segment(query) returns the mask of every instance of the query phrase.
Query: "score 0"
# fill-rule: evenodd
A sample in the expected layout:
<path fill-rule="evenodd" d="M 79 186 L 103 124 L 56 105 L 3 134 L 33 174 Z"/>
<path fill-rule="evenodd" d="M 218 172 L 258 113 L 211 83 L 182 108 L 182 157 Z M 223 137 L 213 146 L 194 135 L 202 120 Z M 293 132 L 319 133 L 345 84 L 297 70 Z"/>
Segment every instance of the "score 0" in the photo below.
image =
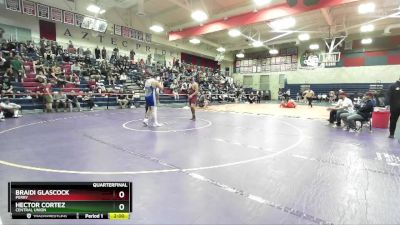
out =
<path fill-rule="evenodd" d="M 123 199 L 125 196 L 125 192 L 124 191 L 120 191 L 118 195 L 120 199 Z"/>
<path fill-rule="evenodd" d="M 126 195 L 125 191 L 122 191 L 122 190 L 118 192 L 118 197 L 117 195 L 118 200 L 124 200 L 124 199 Z M 124 211 L 125 209 L 125 205 L 124 203 L 120 203 L 118 206 L 119 211 Z"/>

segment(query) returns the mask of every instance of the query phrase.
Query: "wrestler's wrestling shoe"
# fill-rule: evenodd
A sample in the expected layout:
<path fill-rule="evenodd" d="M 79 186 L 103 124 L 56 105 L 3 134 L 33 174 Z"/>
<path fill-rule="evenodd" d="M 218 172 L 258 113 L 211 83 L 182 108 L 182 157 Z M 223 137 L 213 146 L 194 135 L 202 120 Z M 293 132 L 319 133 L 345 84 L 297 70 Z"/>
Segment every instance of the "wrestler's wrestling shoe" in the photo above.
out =
<path fill-rule="evenodd" d="M 149 120 L 148 119 L 144 119 L 143 121 L 143 125 L 147 127 L 149 124 Z"/>
<path fill-rule="evenodd" d="M 153 127 L 162 127 L 163 125 L 164 124 L 155 123 L 154 122 Z"/>

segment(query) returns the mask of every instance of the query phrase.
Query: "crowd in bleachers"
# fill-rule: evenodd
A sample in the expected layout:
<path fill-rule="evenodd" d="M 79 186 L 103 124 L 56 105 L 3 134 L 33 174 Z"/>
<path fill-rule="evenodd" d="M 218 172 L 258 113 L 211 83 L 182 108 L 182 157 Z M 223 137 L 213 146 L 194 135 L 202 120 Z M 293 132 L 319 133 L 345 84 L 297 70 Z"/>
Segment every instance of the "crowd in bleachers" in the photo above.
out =
<path fill-rule="evenodd" d="M 232 78 L 224 75 L 217 68 L 213 69 L 184 63 L 177 60 L 169 67 L 159 63 L 153 63 L 148 59 L 135 60 L 132 54 L 128 57 L 119 55 L 119 51 L 116 47 L 109 57 L 104 49 L 99 53 L 92 54 L 90 49 L 75 48 L 71 41 L 65 48 L 54 41 L 42 40 L 38 44 L 28 41 L 27 43 L 7 42 L 1 44 L 0 55 L 0 81 L 1 97 L 3 104 L 6 99 L 24 103 L 23 99 L 30 100 L 37 105 L 42 104 L 44 112 L 63 111 L 72 111 L 75 107 L 79 112 L 82 107 L 87 107 L 91 110 L 98 105 L 109 104 L 109 98 L 116 100 L 120 107 L 133 107 L 140 99 L 146 77 L 150 74 L 158 74 L 165 87 L 163 94 L 170 96 L 176 101 L 186 102 L 186 93 L 190 87 L 190 79 L 195 78 L 201 88 L 199 105 L 203 106 L 208 102 L 235 101 L 245 91 L 234 83 Z M 30 108 L 22 103 L 22 108 Z"/>
<path fill-rule="evenodd" d="M 37 46 L 32 42 L 22 43 L 6 42 L 1 45 L 0 58 L 0 82 L 2 105 L 3 112 L 10 108 L 11 114 L 16 117 L 20 116 L 21 105 L 10 102 L 10 99 L 26 99 L 42 103 L 44 112 L 81 110 L 83 106 L 91 110 L 98 105 L 104 106 L 109 104 L 109 98 L 113 98 L 121 108 L 134 107 L 140 99 L 146 77 L 150 74 L 157 74 L 159 79 L 164 85 L 164 95 L 173 96 L 174 101 L 186 100 L 186 95 L 191 86 L 190 81 L 193 77 L 200 85 L 199 107 L 204 107 L 211 103 L 218 102 L 236 102 L 259 103 L 270 98 L 270 93 L 251 89 L 245 89 L 234 83 L 233 78 L 222 74 L 220 70 L 188 64 L 176 60 L 172 65 L 168 67 L 159 63 L 152 63 L 148 58 L 146 61 L 142 59 L 135 61 L 134 54 L 129 57 L 119 55 L 119 51 L 116 47 L 112 52 L 110 57 L 107 57 L 105 50 L 93 55 L 90 50 L 76 49 L 71 42 L 64 48 L 53 41 L 42 40 Z M 331 91 L 326 94 L 314 94 L 311 99 L 322 101 L 336 102 L 338 93 Z M 286 103 L 293 93 L 289 89 L 279 94 Z M 296 100 L 300 101 L 303 97 L 303 93 L 297 92 Z"/>

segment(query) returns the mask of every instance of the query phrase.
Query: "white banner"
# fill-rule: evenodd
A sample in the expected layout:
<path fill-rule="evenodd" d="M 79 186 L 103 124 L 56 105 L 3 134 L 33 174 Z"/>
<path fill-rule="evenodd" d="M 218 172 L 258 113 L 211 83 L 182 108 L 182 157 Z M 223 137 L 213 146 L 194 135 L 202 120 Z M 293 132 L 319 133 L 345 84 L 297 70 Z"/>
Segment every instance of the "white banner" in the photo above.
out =
<path fill-rule="evenodd" d="M 20 0 L 7 0 L 5 1 L 6 7 L 6 9 L 13 11 L 21 12 L 21 7 Z"/>
<path fill-rule="evenodd" d="M 36 16 L 37 12 L 36 5 L 35 3 L 30 1 L 24 0 L 22 2 L 22 9 L 24 10 L 22 10 L 24 14 L 30 15 L 32 16 Z"/>

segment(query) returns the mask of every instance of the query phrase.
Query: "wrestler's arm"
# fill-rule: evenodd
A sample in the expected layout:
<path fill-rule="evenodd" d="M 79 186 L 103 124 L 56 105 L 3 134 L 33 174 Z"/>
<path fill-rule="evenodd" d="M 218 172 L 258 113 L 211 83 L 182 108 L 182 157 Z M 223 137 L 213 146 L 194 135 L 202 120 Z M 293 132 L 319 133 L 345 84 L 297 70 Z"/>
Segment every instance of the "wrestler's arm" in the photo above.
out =
<path fill-rule="evenodd" d="M 161 90 L 165 89 L 164 88 L 163 84 L 161 82 L 157 82 L 156 84 L 157 85 L 155 86 Z"/>

